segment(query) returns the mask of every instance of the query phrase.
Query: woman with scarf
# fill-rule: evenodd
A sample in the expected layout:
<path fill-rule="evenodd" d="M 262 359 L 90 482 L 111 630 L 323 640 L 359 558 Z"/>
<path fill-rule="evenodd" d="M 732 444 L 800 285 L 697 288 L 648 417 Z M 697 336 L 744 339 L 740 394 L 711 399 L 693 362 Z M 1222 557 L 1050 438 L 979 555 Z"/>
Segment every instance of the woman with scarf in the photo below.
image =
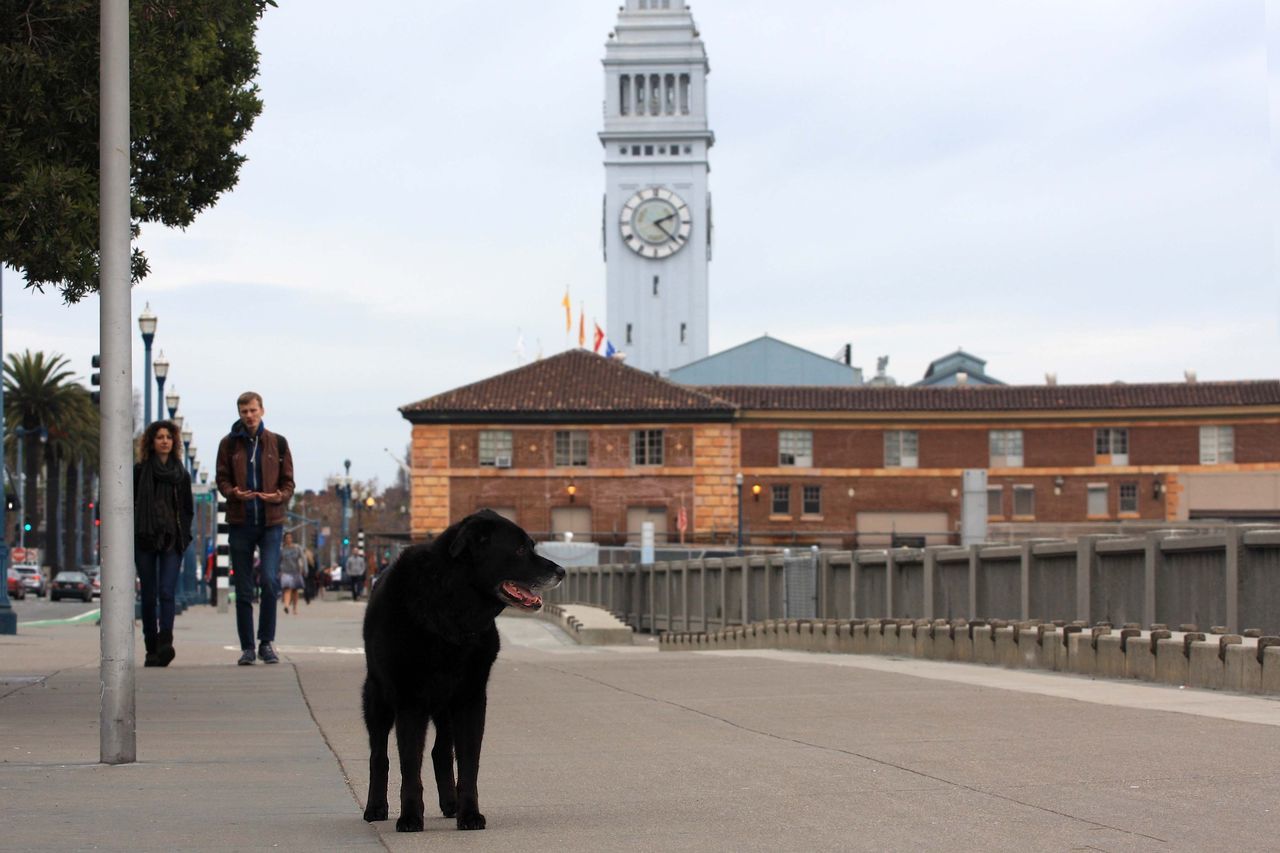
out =
<path fill-rule="evenodd" d="M 191 540 L 191 530 L 194 511 L 191 481 L 176 448 L 179 431 L 173 421 L 161 420 L 149 424 L 140 442 L 139 460 L 134 469 L 135 563 L 141 586 L 142 627 L 146 652 L 144 666 L 166 666 L 176 657 L 173 646 L 174 600 L 182 557 Z"/>

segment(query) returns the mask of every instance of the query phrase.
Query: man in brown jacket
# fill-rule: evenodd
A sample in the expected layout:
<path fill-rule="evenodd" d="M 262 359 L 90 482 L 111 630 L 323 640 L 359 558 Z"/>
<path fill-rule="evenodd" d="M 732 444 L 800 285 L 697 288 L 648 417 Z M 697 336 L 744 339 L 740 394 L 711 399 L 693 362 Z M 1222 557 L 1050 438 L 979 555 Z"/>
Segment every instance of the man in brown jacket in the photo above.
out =
<path fill-rule="evenodd" d="M 235 584 L 237 627 L 242 653 L 238 661 L 239 665 L 252 665 L 255 661 L 253 622 L 254 550 L 258 548 L 260 560 L 259 571 L 260 603 L 257 657 L 270 665 L 280 661 L 273 647 L 276 625 L 276 604 L 280 594 L 278 577 L 286 507 L 294 492 L 293 464 L 286 438 L 265 429 L 262 422 L 264 411 L 261 395 L 249 390 L 237 399 L 239 418 L 219 444 L 216 465 L 216 481 L 219 492 L 227 499 L 226 517 L 229 528 L 229 548 Z"/>

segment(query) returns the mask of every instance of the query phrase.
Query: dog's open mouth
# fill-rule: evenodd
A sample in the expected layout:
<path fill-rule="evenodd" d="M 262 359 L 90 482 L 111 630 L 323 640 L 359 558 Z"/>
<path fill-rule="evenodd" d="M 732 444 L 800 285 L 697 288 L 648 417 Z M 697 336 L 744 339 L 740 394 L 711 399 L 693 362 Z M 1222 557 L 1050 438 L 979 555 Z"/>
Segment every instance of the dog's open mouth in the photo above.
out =
<path fill-rule="evenodd" d="M 531 611 L 540 609 L 543 603 L 542 598 L 530 588 L 515 581 L 508 580 L 501 583 L 498 588 L 499 596 L 509 605 Z"/>

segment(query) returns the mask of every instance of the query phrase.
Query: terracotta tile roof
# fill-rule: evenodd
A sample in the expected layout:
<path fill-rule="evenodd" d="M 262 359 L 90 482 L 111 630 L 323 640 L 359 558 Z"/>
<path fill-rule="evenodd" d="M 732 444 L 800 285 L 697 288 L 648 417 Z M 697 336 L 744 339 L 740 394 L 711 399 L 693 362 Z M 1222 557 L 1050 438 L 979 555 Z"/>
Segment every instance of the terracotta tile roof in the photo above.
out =
<path fill-rule="evenodd" d="M 725 400 L 745 410 L 810 411 L 998 411 L 1169 408 L 1189 408 L 1280 405 L 1280 380 L 1143 384 L 928 387 L 872 387 L 703 386 L 698 390 Z"/>
<path fill-rule="evenodd" d="M 403 406 L 400 410 L 404 417 L 413 423 L 440 422 L 584 420 L 588 421 L 632 420 L 648 415 L 667 420 L 728 420 L 735 414 L 735 406 L 700 389 L 680 385 L 580 348 L 552 356 L 510 371 Z"/>

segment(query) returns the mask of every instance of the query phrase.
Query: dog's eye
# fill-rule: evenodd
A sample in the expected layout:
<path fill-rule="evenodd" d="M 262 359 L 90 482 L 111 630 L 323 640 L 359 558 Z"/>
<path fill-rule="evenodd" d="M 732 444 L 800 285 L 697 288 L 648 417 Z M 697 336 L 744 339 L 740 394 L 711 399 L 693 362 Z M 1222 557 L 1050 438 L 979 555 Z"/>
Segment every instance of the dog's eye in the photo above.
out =
<path fill-rule="evenodd" d="M 516 549 L 516 555 L 523 558 L 527 553 L 527 549 L 523 546 L 521 546 Z"/>

